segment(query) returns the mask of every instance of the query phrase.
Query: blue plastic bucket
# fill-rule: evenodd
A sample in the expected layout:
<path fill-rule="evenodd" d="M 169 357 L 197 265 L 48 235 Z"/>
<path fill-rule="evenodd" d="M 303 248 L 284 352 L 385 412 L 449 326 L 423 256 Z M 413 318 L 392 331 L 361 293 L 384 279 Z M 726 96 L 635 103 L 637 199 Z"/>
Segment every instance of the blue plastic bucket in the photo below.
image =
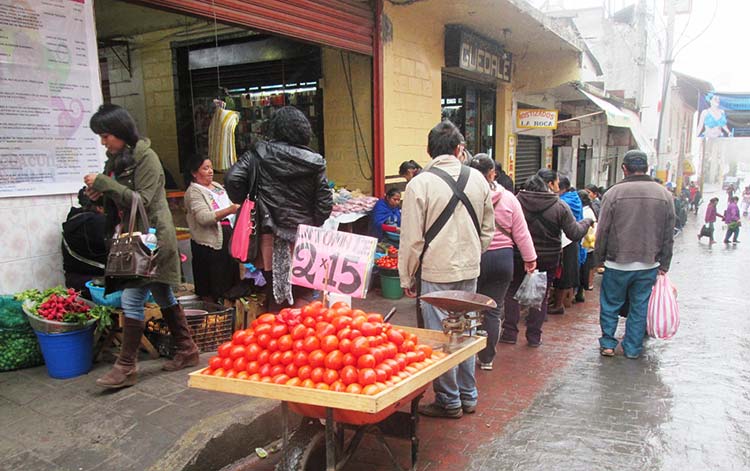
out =
<path fill-rule="evenodd" d="M 49 376 L 58 379 L 66 379 L 76 377 L 88 373 L 92 367 L 93 355 L 93 325 L 86 328 L 69 332 L 49 334 L 35 330 L 41 348 Z"/>

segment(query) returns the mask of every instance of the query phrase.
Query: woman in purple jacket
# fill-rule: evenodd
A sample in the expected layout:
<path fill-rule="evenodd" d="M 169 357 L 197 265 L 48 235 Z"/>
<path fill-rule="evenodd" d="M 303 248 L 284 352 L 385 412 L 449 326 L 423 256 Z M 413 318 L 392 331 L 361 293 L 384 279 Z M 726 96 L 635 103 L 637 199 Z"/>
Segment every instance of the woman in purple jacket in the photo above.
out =
<path fill-rule="evenodd" d="M 741 224 L 740 219 L 740 214 L 738 205 L 739 197 L 735 196 L 731 198 L 726 210 L 724 211 L 723 219 L 727 226 L 727 231 L 723 242 L 726 244 L 730 243 L 730 237 L 733 236 L 732 244 L 738 244 L 738 237 Z"/>
<path fill-rule="evenodd" d="M 705 226 L 701 230 L 701 231 L 698 235 L 699 242 L 703 236 L 709 237 L 709 246 L 715 243 L 714 236 L 714 224 L 717 218 L 717 204 L 719 200 L 718 196 L 713 198 L 711 198 L 707 207 L 705 217 Z"/>

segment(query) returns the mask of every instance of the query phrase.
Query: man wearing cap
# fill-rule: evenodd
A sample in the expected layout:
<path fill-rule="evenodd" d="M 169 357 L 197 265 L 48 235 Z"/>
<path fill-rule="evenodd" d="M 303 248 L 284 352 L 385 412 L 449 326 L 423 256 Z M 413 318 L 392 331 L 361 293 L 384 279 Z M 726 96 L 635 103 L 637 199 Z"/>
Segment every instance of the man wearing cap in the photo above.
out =
<path fill-rule="evenodd" d="M 602 332 L 600 339 L 600 351 L 603 356 L 614 356 L 618 342 L 615 336 L 619 311 L 628 299 L 629 306 L 625 335 L 622 342 L 624 355 L 633 360 L 640 356 L 646 328 L 646 315 L 650 295 L 657 276 L 663 276 L 669 269 L 672 255 L 675 212 L 671 194 L 646 174 L 648 163 L 646 153 L 632 149 L 625 154 L 622 167 L 625 179 L 610 188 L 604 195 L 597 230 L 595 251 L 598 259 L 604 262 L 605 270 L 602 281 L 600 296 L 600 324 Z"/>

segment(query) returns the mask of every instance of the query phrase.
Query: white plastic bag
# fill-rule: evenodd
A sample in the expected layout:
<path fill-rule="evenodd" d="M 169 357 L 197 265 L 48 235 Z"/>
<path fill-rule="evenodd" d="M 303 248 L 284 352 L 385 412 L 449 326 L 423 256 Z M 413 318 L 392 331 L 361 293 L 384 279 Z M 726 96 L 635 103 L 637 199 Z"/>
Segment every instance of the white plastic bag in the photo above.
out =
<path fill-rule="evenodd" d="M 667 275 L 659 275 L 653 287 L 651 296 L 649 300 L 647 315 L 647 332 L 649 336 L 660 339 L 671 339 L 676 333 L 680 324 L 678 304 L 676 298 L 676 289 L 669 279 Z"/>
<path fill-rule="evenodd" d="M 547 273 L 536 270 L 534 272 L 526 274 L 521 284 L 515 294 L 513 298 L 522 305 L 537 309 L 541 309 L 547 290 Z"/>

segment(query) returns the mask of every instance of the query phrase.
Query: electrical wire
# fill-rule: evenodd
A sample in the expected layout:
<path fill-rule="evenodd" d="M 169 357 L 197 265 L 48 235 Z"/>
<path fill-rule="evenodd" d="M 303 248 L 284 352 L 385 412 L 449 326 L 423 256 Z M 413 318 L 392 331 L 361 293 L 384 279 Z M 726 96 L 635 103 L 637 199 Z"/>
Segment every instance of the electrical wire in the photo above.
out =
<path fill-rule="evenodd" d="M 360 174 L 364 179 L 369 181 L 373 179 L 372 165 L 373 165 L 368 153 L 361 126 L 359 122 L 356 106 L 354 99 L 353 91 L 351 65 L 351 56 L 347 55 L 348 62 L 344 60 L 344 55 L 343 51 L 339 51 L 342 68 L 344 74 L 351 105 L 355 152 L 358 169 Z M 362 144 L 363 150 L 365 154 L 365 158 L 370 170 L 370 176 L 366 176 L 362 162 L 359 145 L 360 140 Z M 357 138 L 359 135 L 359 141 Z"/>
<path fill-rule="evenodd" d="M 715 0 L 714 9 L 711 19 L 704 29 L 689 41 L 672 54 L 671 55 L 671 60 L 674 61 L 679 53 L 683 51 L 686 47 L 695 41 L 703 35 L 708 30 L 715 20 L 718 12 L 718 0 Z"/>

